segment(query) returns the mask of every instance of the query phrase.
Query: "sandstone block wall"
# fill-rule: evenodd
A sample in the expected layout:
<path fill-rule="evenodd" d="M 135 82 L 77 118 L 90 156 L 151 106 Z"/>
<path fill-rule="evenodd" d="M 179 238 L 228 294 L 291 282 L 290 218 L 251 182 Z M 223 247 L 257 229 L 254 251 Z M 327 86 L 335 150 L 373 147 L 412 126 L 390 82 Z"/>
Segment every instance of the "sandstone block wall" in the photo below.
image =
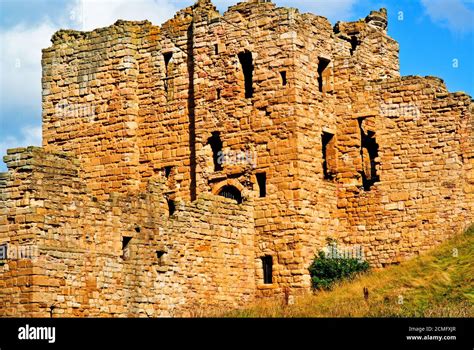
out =
<path fill-rule="evenodd" d="M 447 238 L 467 228 L 472 222 L 473 205 L 472 176 L 472 134 L 471 117 L 472 105 L 471 98 L 463 93 L 449 93 L 443 83 L 437 78 L 403 77 L 380 82 L 359 82 L 346 93 L 352 100 L 352 109 L 346 112 L 342 133 L 354 135 L 344 143 L 340 143 L 341 158 L 354 160 L 348 172 L 340 176 L 344 184 L 339 192 L 338 206 L 345 241 L 352 243 L 363 243 L 369 259 L 379 266 L 395 263 L 433 247 Z M 369 190 L 364 190 L 361 175 L 364 167 L 360 153 L 352 145 L 361 143 L 360 118 L 365 118 L 362 125 L 366 132 L 373 132 L 378 145 L 378 156 L 376 167 L 380 179 Z"/>
<path fill-rule="evenodd" d="M 80 182 L 78 163 L 67 155 L 46 153 L 41 148 L 14 149 L 6 158 L 10 170 L 2 194 L 8 204 L 15 200 L 22 201 L 23 205 L 0 206 L 0 219 L 2 223 L 0 242 L 15 246 L 34 246 L 33 259 L 9 259 L 2 265 L 0 311 L 2 316 L 30 316 L 49 317 L 51 313 L 60 316 L 157 316 L 188 315 L 203 308 L 236 308 L 253 300 L 255 286 L 253 213 L 251 204 L 237 206 L 232 200 L 205 193 L 191 204 L 177 203 L 176 211 L 172 216 L 168 215 L 163 193 L 166 187 L 164 179 L 158 178 L 150 182 L 147 193 L 139 196 L 122 197 L 114 194 L 108 201 L 100 201 Z M 130 238 L 128 246 L 123 248 L 125 238 Z"/>
<path fill-rule="evenodd" d="M 160 26 L 142 22 L 117 21 L 114 25 L 89 32 L 62 30 L 53 35 L 52 46 L 43 51 L 43 147 L 11 150 L 5 159 L 10 170 L 0 176 L 0 243 L 34 246 L 39 255 L 34 259 L 10 259 L 4 263 L 0 281 L 5 288 L 0 295 L 1 315 L 130 316 L 190 315 L 203 308 L 241 307 L 256 297 L 279 294 L 288 287 L 294 293 L 310 288 L 309 263 L 330 238 L 347 247 L 360 246 L 373 267 L 383 267 L 421 253 L 472 224 L 474 182 L 473 168 L 472 99 L 463 93 L 449 93 L 440 79 L 431 77 L 399 77 L 398 43 L 387 35 L 387 11 L 373 11 L 364 19 L 331 25 L 326 18 L 257 0 L 239 3 L 221 15 L 209 0 L 200 0 Z"/>

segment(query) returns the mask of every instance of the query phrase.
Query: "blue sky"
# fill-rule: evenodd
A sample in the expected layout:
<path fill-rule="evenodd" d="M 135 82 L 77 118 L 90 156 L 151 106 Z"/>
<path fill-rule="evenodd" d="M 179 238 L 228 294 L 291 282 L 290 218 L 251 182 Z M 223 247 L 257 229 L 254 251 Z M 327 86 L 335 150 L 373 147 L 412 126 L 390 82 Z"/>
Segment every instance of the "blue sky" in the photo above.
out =
<path fill-rule="evenodd" d="M 160 24 L 181 8 L 193 4 L 193 0 L 0 0 L 0 160 L 8 148 L 41 144 L 41 49 L 50 45 L 51 35 L 60 28 L 71 28 L 81 30 L 88 30 L 113 24 L 117 19 L 141 20 L 147 19 L 156 24 Z M 389 11 L 389 35 L 400 43 L 401 75 L 433 75 L 444 79 L 450 91 L 465 91 L 474 97 L 474 0 L 273 0 L 278 6 L 289 6 L 299 8 L 301 12 L 310 12 L 325 16 L 334 24 L 339 20 L 349 21 L 363 18 L 372 10 L 384 7 Z M 213 0 L 222 13 L 229 6 L 235 4 L 239 0 Z M 6 171 L 4 164 L 0 161 L 0 171 Z"/>

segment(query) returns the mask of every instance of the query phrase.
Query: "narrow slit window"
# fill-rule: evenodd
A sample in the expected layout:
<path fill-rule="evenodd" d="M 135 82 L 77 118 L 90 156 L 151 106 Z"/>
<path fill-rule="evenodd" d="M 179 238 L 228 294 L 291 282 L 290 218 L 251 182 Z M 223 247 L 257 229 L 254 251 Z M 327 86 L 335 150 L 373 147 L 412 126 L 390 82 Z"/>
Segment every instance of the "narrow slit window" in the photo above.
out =
<path fill-rule="evenodd" d="M 253 98 L 253 72 L 254 68 L 253 64 L 252 53 L 246 50 L 246 51 L 239 53 L 238 56 L 241 65 L 244 78 L 245 94 L 245 98 Z"/>
<path fill-rule="evenodd" d="M 165 66 L 165 74 L 164 87 L 167 98 L 167 99 L 171 99 L 172 97 L 173 81 L 173 66 L 174 68 L 173 59 L 173 54 L 172 52 L 168 52 L 163 54 Z"/>
<path fill-rule="evenodd" d="M 264 198 L 262 197 L 266 197 L 266 173 L 257 173 L 256 176 L 259 189 L 259 197 Z"/>
<path fill-rule="evenodd" d="M 170 75 L 170 63 L 173 55 L 172 52 L 168 52 L 163 54 L 165 64 L 165 68 L 166 76 L 168 79 Z"/>
<path fill-rule="evenodd" d="M 222 161 L 223 157 L 222 156 L 222 150 L 223 144 L 220 138 L 220 136 L 219 132 L 212 132 L 212 136 L 208 139 L 208 143 L 211 147 L 213 154 L 214 171 L 219 171 L 223 170 Z"/>
<path fill-rule="evenodd" d="M 273 261 L 272 256 L 265 256 L 261 258 L 262 260 L 263 276 L 264 284 L 272 284 L 273 282 Z"/>
<path fill-rule="evenodd" d="M 330 61 L 330 60 L 320 57 L 319 56 L 318 73 L 318 88 L 320 92 L 324 92 L 326 91 L 327 79 L 327 69 L 329 65 Z"/>
<path fill-rule="evenodd" d="M 322 162 L 324 178 L 326 180 L 333 180 L 335 175 L 335 159 L 336 161 L 335 152 L 335 143 L 334 134 L 329 133 L 327 132 L 323 132 L 322 137 L 322 156 L 323 162 Z"/>
<path fill-rule="evenodd" d="M 214 52 L 217 56 L 219 53 L 219 45 L 218 44 L 214 44 Z"/>
<path fill-rule="evenodd" d="M 168 209 L 169 216 L 171 216 L 175 213 L 176 209 L 175 201 L 171 199 L 167 199 Z"/>
<path fill-rule="evenodd" d="M 216 91 L 217 98 L 218 100 L 221 99 L 221 90 L 219 87 Z"/>
<path fill-rule="evenodd" d="M 240 191 L 235 187 L 230 185 L 226 185 L 220 190 L 219 195 L 223 197 L 232 199 L 237 201 L 238 205 L 242 203 L 242 196 Z"/>
<path fill-rule="evenodd" d="M 377 143 L 375 137 L 375 132 L 369 130 L 366 132 L 363 126 L 364 118 L 358 118 L 361 137 L 361 148 L 360 148 L 362 163 L 363 168 L 361 173 L 363 182 L 363 186 L 364 190 L 369 191 L 374 184 L 380 180 L 377 170 L 378 162 L 377 163 L 379 145 Z"/>
<path fill-rule="evenodd" d="M 280 74 L 281 78 L 282 86 L 286 86 L 287 84 L 287 76 L 286 71 L 281 71 Z"/>
<path fill-rule="evenodd" d="M 122 239 L 122 256 L 123 260 L 128 260 L 130 257 L 130 244 L 132 237 L 127 236 L 123 236 Z"/>
<path fill-rule="evenodd" d="M 172 166 L 166 166 L 164 169 L 164 174 L 166 179 L 168 179 L 170 177 L 172 170 Z"/>

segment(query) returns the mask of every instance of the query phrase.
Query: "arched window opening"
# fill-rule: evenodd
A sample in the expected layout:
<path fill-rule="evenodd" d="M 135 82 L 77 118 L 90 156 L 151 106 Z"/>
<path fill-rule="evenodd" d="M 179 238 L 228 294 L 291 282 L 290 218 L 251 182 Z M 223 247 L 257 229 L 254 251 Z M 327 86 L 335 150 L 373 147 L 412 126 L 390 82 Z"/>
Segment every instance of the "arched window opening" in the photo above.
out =
<path fill-rule="evenodd" d="M 232 199 L 237 201 L 238 205 L 242 203 L 242 196 L 240 191 L 235 187 L 230 185 L 226 185 L 219 191 L 218 195 L 223 197 Z"/>
<path fill-rule="evenodd" d="M 122 259 L 124 260 L 128 260 L 130 257 L 130 242 L 132 239 L 132 237 L 128 236 L 123 236 L 122 239 Z"/>

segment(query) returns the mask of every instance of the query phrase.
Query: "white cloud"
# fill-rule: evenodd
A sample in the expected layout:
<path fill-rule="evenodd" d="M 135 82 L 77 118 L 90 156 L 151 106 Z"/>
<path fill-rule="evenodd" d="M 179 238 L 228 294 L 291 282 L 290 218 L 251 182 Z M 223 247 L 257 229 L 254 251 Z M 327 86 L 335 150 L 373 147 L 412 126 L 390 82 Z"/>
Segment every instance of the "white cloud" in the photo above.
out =
<path fill-rule="evenodd" d="M 134 1 L 126 0 L 112 0 L 108 1 L 100 0 L 76 0 L 68 12 L 69 19 L 76 23 L 77 29 L 84 30 L 92 30 L 97 28 L 111 25 L 119 19 L 128 20 L 150 20 L 154 25 L 159 25 L 173 16 L 179 9 L 174 3 L 176 1 L 164 0 L 138 0 Z"/>
<path fill-rule="evenodd" d="M 29 125 L 21 128 L 19 136 L 13 136 L 11 135 L 0 141 L 0 171 L 6 170 L 5 164 L 3 162 L 3 158 L 6 154 L 7 149 L 15 148 L 19 147 L 36 146 L 41 146 L 42 140 L 42 130 L 40 126 Z"/>
<path fill-rule="evenodd" d="M 132 20 L 142 20 L 147 19 L 158 25 L 170 18 L 180 9 L 193 4 L 196 0 L 74 0 L 70 5 L 65 7 L 62 15 L 54 18 L 54 22 L 46 16 L 42 23 L 33 25 L 21 23 L 9 28 L 1 28 L 0 33 L 0 102 L 5 110 L 38 110 L 32 118 L 41 122 L 41 50 L 51 45 L 50 39 L 54 33 L 61 28 L 74 28 L 82 30 L 89 30 L 110 25 L 119 19 Z M 306 0 L 302 1 L 280 0 L 274 0 L 278 6 L 292 6 L 297 7 L 302 11 L 306 11 L 325 16 L 332 20 L 341 20 L 348 19 L 352 12 L 352 8 L 356 0 Z M 34 144 L 39 145 L 41 137 L 41 129 L 37 127 L 22 127 L 27 120 L 18 120 L 18 128 L 16 132 L 0 140 L 0 151 L 3 155 L 6 149 Z M 228 6 L 234 5 L 240 0 L 214 0 L 214 4 L 222 10 L 226 10 Z M 6 114 L 1 114 L 0 118 L 6 118 Z M 0 129 L 0 134 L 5 132 Z"/>
<path fill-rule="evenodd" d="M 5 104 L 31 108 L 40 105 L 41 101 L 41 49 L 50 46 L 50 39 L 56 28 L 49 22 L 45 22 L 37 26 L 31 27 L 21 24 L 8 29 L 0 31 L 0 41 L 1 45 L 0 58 L 0 81 L 1 103 Z"/>
<path fill-rule="evenodd" d="M 421 0 L 421 2 L 425 7 L 427 13 L 433 21 L 446 27 L 455 32 L 469 32 L 474 30 L 474 10 L 466 5 L 468 1 L 464 0 Z"/>
<path fill-rule="evenodd" d="M 118 19 L 138 20 L 149 19 L 154 23 L 158 24 L 171 17 L 177 10 L 170 0 L 140 0 L 136 1 L 124 0 L 105 1 L 95 0 L 76 0 L 72 6 L 64 8 L 63 16 L 55 19 L 54 24 L 47 18 L 40 24 L 32 26 L 24 23 L 20 23 L 13 27 L 0 30 L 0 102 L 5 106 L 17 106 L 21 108 L 38 108 L 41 104 L 41 49 L 51 46 L 50 39 L 54 33 L 61 28 L 75 27 L 79 29 L 88 30 L 113 24 Z M 82 12 L 84 21 L 79 20 Z"/>
<path fill-rule="evenodd" d="M 65 7 L 63 16 L 54 19 L 54 23 L 47 18 L 43 23 L 33 26 L 29 26 L 23 23 L 0 31 L 0 41 L 1 45 L 0 58 L 0 100 L 4 105 L 31 108 L 39 108 L 41 101 L 41 49 L 51 46 L 50 39 L 54 32 L 63 27 L 75 27 L 82 30 L 88 30 L 113 24 L 117 19 L 136 20 L 148 19 L 155 24 L 160 24 L 171 17 L 181 8 L 192 4 L 195 0 L 139 0 L 135 1 L 125 0 L 75 0 L 69 7 Z M 297 6 L 303 10 L 326 16 L 332 19 L 343 19 L 349 15 L 356 0 L 318 0 L 295 1 L 285 0 L 275 0 L 278 6 Z M 221 8 L 236 4 L 239 0 L 214 0 L 215 4 Z"/>
<path fill-rule="evenodd" d="M 62 15 L 52 20 L 46 17 L 42 23 L 33 25 L 21 23 L 9 28 L 1 28 L 0 33 L 0 102 L 4 111 L 19 110 L 31 110 L 38 111 L 31 118 L 41 122 L 41 63 L 42 49 L 51 46 L 51 37 L 58 29 L 75 27 L 84 30 L 89 30 L 113 24 L 117 19 L 138 20 L 148 19 L 156 24 L 160 24 L 165 20 L 173 16 L 178 9 L 171 3 L 174 1 L 160 0 L 141 0 L 137 1 L 123 0 L 106 1 L 90 0 L 76 1 L 65 7 Z M 7 148 L 13 148 L 32 144 L 39 145 L 41 137 L 41 128 L 21 127 L 27 120 L 18 120 L 18 129 L 8 136 L 0 138 L 0 161 Z M 0 135 L 5 135 L 5 130 L 0 130 Z M 7 118 L 6 114 L 3 113 L 0 118 Z M 82 13 L 84 17 L 82 22 L 80 17 Z"/>

